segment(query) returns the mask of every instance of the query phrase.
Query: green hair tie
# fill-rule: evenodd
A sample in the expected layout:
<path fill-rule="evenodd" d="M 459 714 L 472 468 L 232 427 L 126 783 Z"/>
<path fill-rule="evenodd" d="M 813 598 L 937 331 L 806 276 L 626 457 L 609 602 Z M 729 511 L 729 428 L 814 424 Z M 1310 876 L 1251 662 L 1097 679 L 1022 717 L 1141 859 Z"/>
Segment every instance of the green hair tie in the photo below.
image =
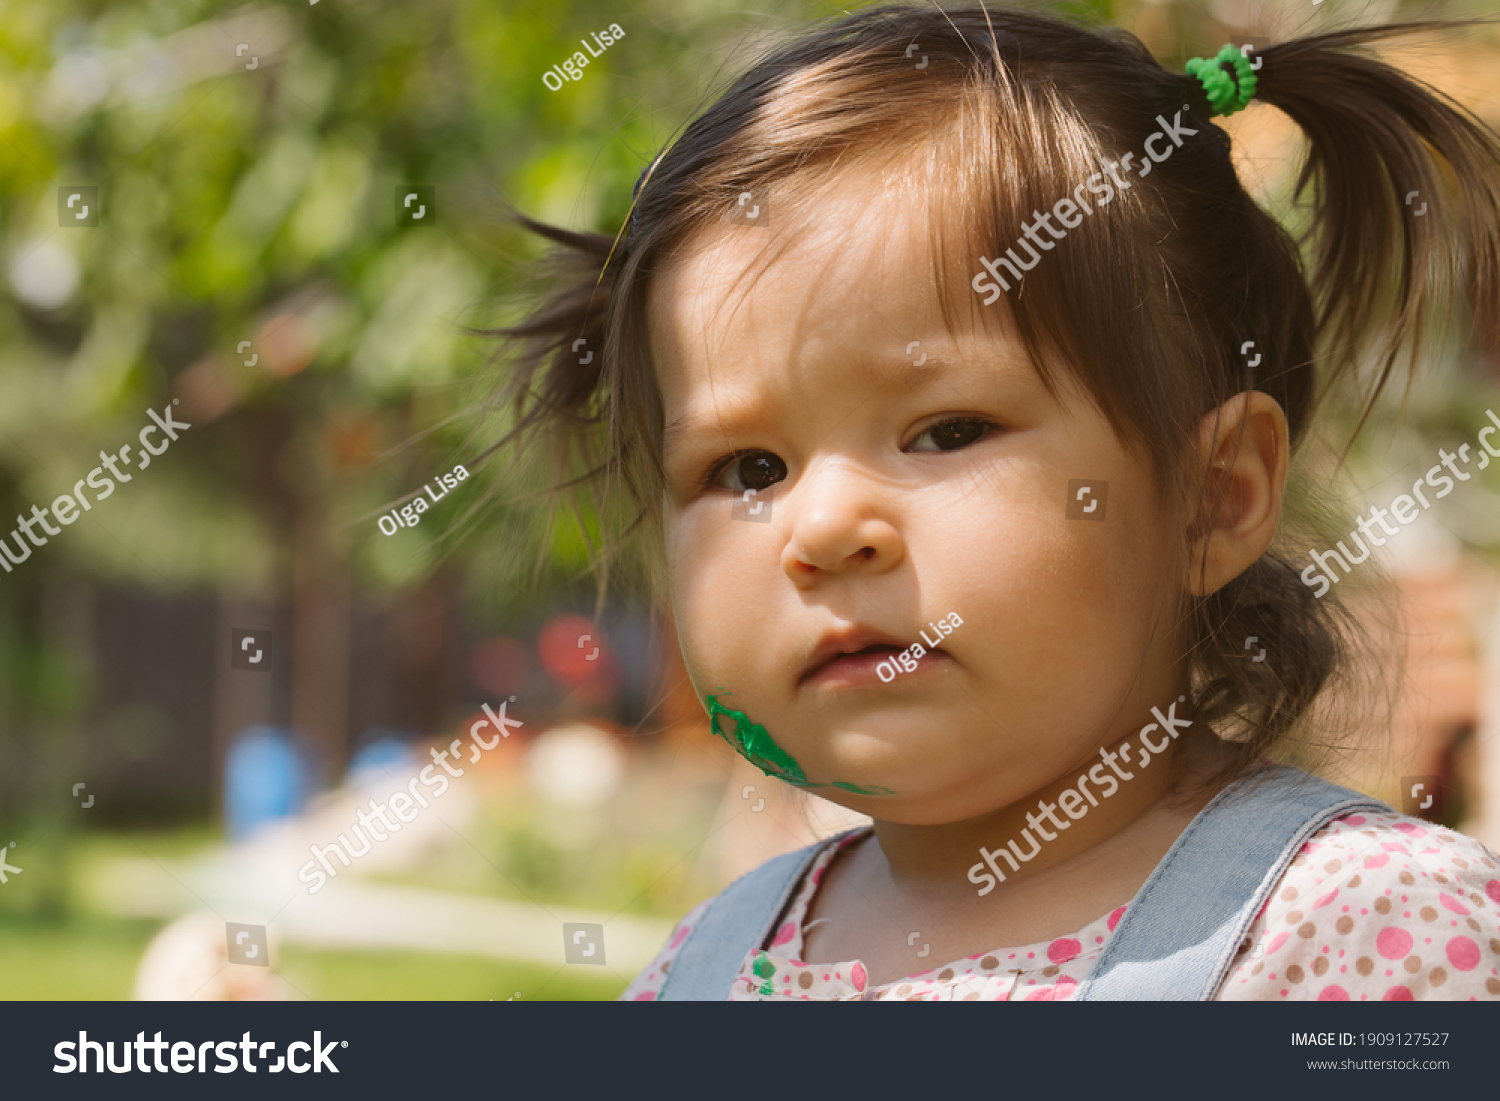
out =
<path fill-rule="evenodd" d="M 1185 66 L 1186 72 L 1198 79 L 1202 85 L 1212 108 L 1212 115 L 1228 116 L 1244 109 L 1255 95 L 1258 82 L 1254 67 L 1239 48 L 1230 43 L 1223 46 L 1214 59 L 1192 58 Z"/>

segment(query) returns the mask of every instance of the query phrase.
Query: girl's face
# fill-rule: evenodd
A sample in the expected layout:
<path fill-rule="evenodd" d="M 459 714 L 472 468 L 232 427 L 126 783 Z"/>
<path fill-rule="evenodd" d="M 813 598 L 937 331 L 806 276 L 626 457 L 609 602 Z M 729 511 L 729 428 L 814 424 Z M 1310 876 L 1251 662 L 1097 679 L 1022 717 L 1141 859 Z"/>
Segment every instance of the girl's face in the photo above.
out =
<path fill-rule="evenodd" d="M 845 178 L 804 219 L 779 206 L 773 228 L 729 225 L 698 236 L 653 279 L 648 300 L 651 347 L 664 407 L 667 551 L 672 605 L 688 671 L 699 695 L 744 715 L 738 724 L 720 716 L 721 732 L 748 734 L 748 750 L 782 776 L 799 774 L 820 794 L 880 819 L 916 824 L 956 822 L 1010 805 L 1146 722 L 1181 694 L 1174 612 L 1181 593 L 1177 546 L 1145 461 L 1127 453 L 1104 418 L 1080 393 L 1050 396 L 1005 316 L 980 327 L 978 295 L 957 329 L 945 325 L 935 288 L 925 206 Z M 920 631 L 941 646 L 908 672 L 896 655 L 914 643 L 928 651 Z M 963 287 L 978 269 L 978 257 L 953 257 L 952 278 Z"/>

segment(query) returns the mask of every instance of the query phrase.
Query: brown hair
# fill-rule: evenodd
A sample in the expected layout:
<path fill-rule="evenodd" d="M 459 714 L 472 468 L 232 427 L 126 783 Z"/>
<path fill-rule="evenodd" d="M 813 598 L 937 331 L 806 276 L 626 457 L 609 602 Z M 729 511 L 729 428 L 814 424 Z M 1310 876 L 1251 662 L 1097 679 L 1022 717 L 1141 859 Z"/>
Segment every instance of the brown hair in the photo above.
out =
<path fill-rule="evenodd" d="M 910 155 L 924 158 L 929 196 L 962 196 L 933 234 L 955 242 L 933 256 L 998 256 L 1021 236 L 1021 224 L 1170 123 L 1198 132 L 1090 217 L 1005 296 L 1010 315 L 1049 388 L 1063 369 L 1080 382 L 1128 448 L 1149 458 L 1165 498 L 1188 512 L 1200 509 L 1206 473 L 1195 458 L 1198 421 L 1240 391 L 1262 390 L 1282 406 L 1295 447 L 1327 388 L 1373 362 L 1360 427 L 1403 352 L 1415 350 L 1467 265 L 1476 316 L 1491 326 L 1500 315 L 1500 140 L 1457 103 L 1370 56 L 1363 48 L 1396 35 L 1463 25 L 1431 22 L 1344 30 L 1260 49 L 1256 101 L 1281 108 L 1310 140 L 1295 197 L 1311 191 L 1310 272 L 1304 273 L 1297 243 L 1242 187 L 1198 79 L 1163 68 L 1134 36 L 1117 29 L 1087 30 L 1048 16 L 983 5 L 947 10 L 893 4 L 845 16 L 773 49 L 691 124 L 643 176 L 629 222 L 617 238 L 519 221 L 555 244 L 572 281 L 520 325 L 488 333 L 522 341 L 506 386 L 494 398 L 515 420 L 499 446 L 545 436 L 555 489 L 582 490 L 584 514 L 624 508 L 622 531 L 660 541 L 662 413 L 645 336 L 645 292 L 653 271 L 693 234 L 721 224 L 746 189 L 782 202 L 838 175 Z M 1183 608 L 1194 719 L 1237 727 L 1241 768 L 1288 735 L 1348 659 L 1349 619 L 1332 600 L 1317 601 L 1276 547 L 1222 589 Z M 1252 634 L 1275 652 L 1275 662 L 1248 663 L 1243 641 Z M 975 310 L 978 298 L 965 286 L 942 302 Z M 1431 208 L 1415 218 L 1402 197 L 1417 190 Z M 920 70 L 908 54 L 914 42 L 928 61 Z"/>

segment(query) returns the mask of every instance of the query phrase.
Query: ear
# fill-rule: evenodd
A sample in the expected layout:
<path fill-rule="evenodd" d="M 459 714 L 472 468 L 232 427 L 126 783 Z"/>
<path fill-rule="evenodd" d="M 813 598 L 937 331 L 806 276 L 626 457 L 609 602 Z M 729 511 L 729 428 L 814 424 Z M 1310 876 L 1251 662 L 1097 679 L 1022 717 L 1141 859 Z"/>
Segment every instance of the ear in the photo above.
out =
<path fill-rule="evenodd" d="M 1199 428 L 1199 470 L 1204 472 L 1196 516 L 1188 532 L 1190 551 L 1184 589 L 1194 596 L 1210 596 L 1247 569 L 1264 554 L 1277 530 L 1289 461 L 1289 435 L 1285 414 L 1273 397 L 1258 391 L 1244 391 L 1202 417 Z"/>

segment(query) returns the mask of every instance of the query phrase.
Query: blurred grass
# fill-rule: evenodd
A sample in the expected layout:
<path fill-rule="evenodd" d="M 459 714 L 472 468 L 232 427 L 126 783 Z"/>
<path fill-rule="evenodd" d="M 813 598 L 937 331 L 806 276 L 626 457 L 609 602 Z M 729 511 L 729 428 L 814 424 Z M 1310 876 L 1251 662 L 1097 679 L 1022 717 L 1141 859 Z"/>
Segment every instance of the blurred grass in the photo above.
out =
<path fill-rule="evenodd" d="M 553 967 L 470 956 L 401 951 L 328 951 L 285 946 L 278 969 L 297 995 L 316 1000 L 505 1000 L 520 992 L 520 1000 L 613 1000 L 623 991 L 629 979 L 603 968 L 597 977 Z M 0 917 L 0 1000 L 129 1000 L 137 966 L 159 923 L 83 916 L 62 924 Z"/>
<path fill-rule="evenodd" d="M 115 919 L 83 914 L 63 923 L 13 918 L 0 913 L 0 1000 L 117 1000 L 130 998 L 137 966 L 158 926 L 156 922 Z"/>
<path fill-rule="evenodd" d="M 111 1000 L 131 998 L 137 968 L 150 940 L 168 921 L 125 917 L 100 911 L 100 896 L 86 887 L 110 860 L 153 858 L 169 864 L 188 861 L 223 838 L 209 824 L 200 822 L 174 830 L 82 831 L 67 837 L 64 914 L 40 910 L 31 872 L 15 877 L 0 896 L 0 1000 Z M 505 1000 L 520 992 L 520 1000 L 612 1000 L 622 992 L 631 977 L 606 968 L 580 969 L 478 956 L 403 950 L 329 950 L 284 944 L 276 969 L 292 987 L 292 996 L 320 1000 Z M 546 882 L 509 882 L 468 848 L 450 854 L 451 860 L 408 873 L 368 877 L 373 881 L 430 888 L 481 897 L 527 899 L 526 888 L 542 888 L 542 894 L 576 900 L 587 895 Z M 655 882 L 658 891 L 681 887 L 682 856 L 665 847 L 650 859 L 629 864 L 636 892 Z M 666 916 L 677 917 L 686 906 L 668 904 Z M 650 909 L 651 890 L 633 908 Z M 565 876 L 569 889 L 577 874 Z"/>
<path fill-rule="evenodd" d="M 560 967 L 497 960 L 493 958 L 396 951 L 320 951 L 287 946 L 282 953 L 280 972 L 296 991 L 313 1000 L 506 1000 L 519 993 L 519 1001 L 565 1001 L 610 1000 L 618 997 L 630 980 L 602 967 L 595 979 L 574 968 L 565 974 Z"/>

